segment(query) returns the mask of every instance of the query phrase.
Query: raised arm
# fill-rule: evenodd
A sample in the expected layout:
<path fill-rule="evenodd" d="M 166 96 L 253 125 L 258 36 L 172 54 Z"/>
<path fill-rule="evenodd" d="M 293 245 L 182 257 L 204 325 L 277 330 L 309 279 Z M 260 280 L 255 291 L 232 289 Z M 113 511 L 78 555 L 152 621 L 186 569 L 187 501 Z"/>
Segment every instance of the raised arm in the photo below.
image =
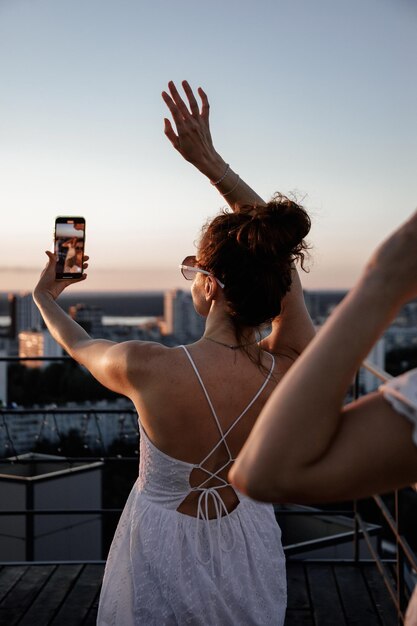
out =
<path fill-rule="evenodd" d="M 255 498 L 271 501 L 316 502 L 361 497 L 409 484 L 417 479 L 417 450 L 412 441 L 410 423 L 392 409 L 379 392 L 343 407 L 344 397 L 356 371 L 376 340 L 396 315 L 403 304 L 417 295 L 417 213 L 376 251 L 358 283 L 337 309 L 288 374 L 283 379 L 265 406 L 252 432 L 231 471 L 231 480 L 240 489 Z"/>
<path fill-rule="evenodd" d="M 162 96 L 170 111 L 175 124 L 176 133 L 169 119 L 165 118 L 165 133 L 175 149 L 209 179 L 216 187 L 234 211 L 245 210 L 253 210 L 253 206 L 265 206 L 265 201 L 245 182 L 238 176 L 217 152 L 214 147 L 209 126 L 209 104 L 207 96 L 201 88 L 197 89 L 202 103 L 200 108 L 193 92 L 187 81 L 183 81 L 182 85 L 188 100 L 188 107 L 181 97 L 172 80 L 169 84 L 169 94 L 163 91 Z M 292 288 L 284 299 L 281 314 L 273 321 L 271 334 L 262 341 L 262 347 L 271 352 L 279 354 L 288 358 L 288 367 L 294 361 L 306 346 L 314 335 L 314 329 L 305 304 L 300 279 L 297 271 L 294 267 Z"/>
<path fill-rule="evenodd" d="M 287 361 L 287 370 L 300 355 L 313 338 L 315 334 L 313 323 L 306 307 L 300 278 L 297 270 L 294 265 L 292 272 L 293 276 L 290 290 L 284 298 L 282 302 L 282 307 L 280 315 L 275 318 L 272 323 L 271 333 L 261 341 L 261 346 L 268 351 L 286 357 Z"/>
<path fill-rule="evenodd" d="M 86 279 L 86 273 L 78 280 L 56 280 L 55 276 L 56 266 L 56 256 L 48 251 L 48 262 L 33 293 L 34 300 L 40 311 L 46 325 L 52 336 L 72 358 L 88 369 L 95 378 L 105 386 L 118 393 L 129 396 L 133 389 L 130 383 L 129 371 L 131 361 L 137 367 L 140 362 L 139 355 L 145 359 L 146 355 L 137 353 L 146 349 L 151 345 L 144 342 L 131 342 L 117 343 L 102 339 L 94 339 L 76 322 L 64 312 L 56 301 L 61 292 L 68 286 Z M 83 270 L 87 269 L 88 265 L 85 261 L 83 265 Z"/>
<path fill-rule="evenodd" d="M 207 96 L 202 89 L 198 87 L 198 93 L 201 100 L 201 109 L 190 86 L 187 81 L 183 81 L 182 85 L 188 100 L 188 107 L 181 97 L 173 81 L 168 84 L 169 92 L 162 92 L 162 96 L 171 113 L 175 125 L 176 133 L 169 119 L 164 119 L 165 126 L 164 131 L 173 146 L 184 158 L 195 166 L 214 185 L 234 211 L 239 209 L 239 205 L 261 205 L 265 204 L 264 200 L 246 183 L 233 170 L 215 150 L 211 135 L 209 123 L 209 104 Z"/>

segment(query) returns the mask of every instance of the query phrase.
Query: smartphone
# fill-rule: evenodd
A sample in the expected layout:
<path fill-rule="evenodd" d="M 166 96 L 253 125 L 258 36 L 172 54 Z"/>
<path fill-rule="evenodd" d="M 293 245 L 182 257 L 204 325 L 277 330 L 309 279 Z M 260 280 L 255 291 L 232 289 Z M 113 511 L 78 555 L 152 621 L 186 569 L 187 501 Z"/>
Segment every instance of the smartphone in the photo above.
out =
<path fill-rule="evenodd" d="M 82 217 L 57 217 L 55 221 L 54 242 L 54 251 L 58 258 L 56 269 L 56 279 L 79 279 L 83 272 L 83 266 L 85 242 L 85 219 Z"/>

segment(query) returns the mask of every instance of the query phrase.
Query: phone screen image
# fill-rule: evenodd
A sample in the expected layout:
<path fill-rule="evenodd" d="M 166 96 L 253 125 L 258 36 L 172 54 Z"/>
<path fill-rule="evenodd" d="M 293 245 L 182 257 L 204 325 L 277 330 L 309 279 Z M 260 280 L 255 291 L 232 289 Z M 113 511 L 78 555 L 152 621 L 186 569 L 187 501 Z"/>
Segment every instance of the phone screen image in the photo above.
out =
<path fill-rule="evenodd" d="M 58 217 L 55 222 L 55 242 L 54 246 L 55 252 L 58 258 L 56 269 L 56 278 L 79 278 L 83 272 L 83 263 L 85 240 L 85 219 L 81 217 Z"/>

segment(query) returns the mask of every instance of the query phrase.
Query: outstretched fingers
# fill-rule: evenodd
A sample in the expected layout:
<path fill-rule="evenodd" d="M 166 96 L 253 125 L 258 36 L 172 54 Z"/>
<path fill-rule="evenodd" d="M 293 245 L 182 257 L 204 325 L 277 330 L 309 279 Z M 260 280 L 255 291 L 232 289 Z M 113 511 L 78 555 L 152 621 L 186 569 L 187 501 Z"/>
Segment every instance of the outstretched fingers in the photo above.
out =
<path fill-rule="evenodd" d="M 176 135 L 174 131 L 171 123 L 169 119 L 165 118 L 164 119 L 164 133 L 171 143 L 172 144 L 174 148 L 178 150 L 179 146 L 179 139 L 177 135 Z"/>
<path fill-rule="evenodd" d="M 202 103 L 201 115 L 204 120 L 208 122 L 209 115 L 209 111 L 210 107 L 207 95 L 206 94 L 200 86 L 198 89 L 198 93 L 201 99 Z"/>
<path fill-rule="evenodd" d="M 189 81 L 184 80 L 183 82 L 182 80 L 182 85 L 187 97 L 190 107 L 191 112 L 193 116 L 198 116 L 200 113 L 198 104 L 193 92 L 188 82 Z"/>
<path fill-rule="evenodd" d="M 181 97 L 173 81 L 169 81 L 168 85 L 172 98 L 179 111 L 184 119 L 188 119 L 191 114 Z"/>

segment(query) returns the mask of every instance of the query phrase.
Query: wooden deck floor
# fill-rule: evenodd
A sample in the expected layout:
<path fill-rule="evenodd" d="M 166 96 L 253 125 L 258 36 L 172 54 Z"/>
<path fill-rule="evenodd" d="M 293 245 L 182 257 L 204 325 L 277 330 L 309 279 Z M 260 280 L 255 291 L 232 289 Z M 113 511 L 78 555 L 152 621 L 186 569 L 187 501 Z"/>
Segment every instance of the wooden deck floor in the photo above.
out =
<path fill-rule="evenodd" d="M 314 563 L 288 562 L 288 608 L 285 626 L 341 626 L 345 625 L 366 626 L 393 626 L 397 624 L 396 615 L 382 581 L 374 565 L 370 564 L 353 565 L 341 563 Z M 0 568 L 0 626 L 94 626 L 96 618 L 99 592 L 104 565 L 88 564 L 24 565 L 7 565 Z"/>
<path fill-rule="evenodd" d="M 397 615 L 386 587 L 375 565 L 371 563 L 363 563 L 356 565 L 341 562 L 327 563 L 289 562 L 287 566 L 288 588 L 288 602 L 285 626 L 345 626 L 349 625 L 366 626 L 397 626 Z"/>

